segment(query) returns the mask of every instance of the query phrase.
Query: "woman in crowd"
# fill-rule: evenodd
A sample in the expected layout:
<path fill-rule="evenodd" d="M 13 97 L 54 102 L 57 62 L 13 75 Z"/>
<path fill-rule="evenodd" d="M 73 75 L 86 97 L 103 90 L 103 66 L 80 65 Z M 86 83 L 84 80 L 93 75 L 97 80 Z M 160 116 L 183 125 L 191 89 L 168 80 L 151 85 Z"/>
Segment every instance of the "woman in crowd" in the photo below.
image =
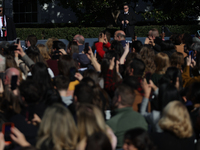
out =
<path fill-rule="evenodd" d="M 77 147 L 78 147 L 78 150 L 82 150 L 85 148 L 87 139 L 90 136 L 94 133 L 96 133 L 101 132 L 106 134 L 111 142 L 112 148 L 114 150 L 116 147 L 117 140 L 112 130 L 106 125 L 101 111 L 100 110 L 100 109 L 93 105 L 87 104 L 81 104 L 78 106 L 77 113 L 77 121 L 78 135 L 78 139 L 79 143 Z"/>
<path fill-rule="evenodd" d="M 159 122 L 159 125 L 164 132 L 160 133 L 153 133 L 151 134 L 154 142 L 157 146 L 158 149 L 167 150 L 189 150 L 194 150 L 194 139 L 192 125 L 191 123 L 189 114 L 186 107 L 185 108 L 184 104 L 179 101 L 172 101 L 164 108 L 162 117 Z"/>
<path fill-rule="evenodd" d="M 178 52 L 174 52 L 171 56 L 170 59 L 170 63 L 172 67 L 176 67 L 180 70 L 182 71 L 183 70 L 184 60 L 184 55 L 182 53 Z"/>
<path fill-rule="evenodd" d="M 142 83 L 142 87 L 144 91 L 144 97 L 142 101 L 140 109 L 140 113 L 145 117 L 148 123 L 150 128 L 149 130 L 152 132 L 162 132 L 158 124 L 158 122 L 161 116 L 161 113 L 164 107 L 170 102 L 174 100 L 181 100 L 181 98 L 179 92 L 175 86 L 171 83 L 164 83 L 159 86 L 159 88 L 153 84 L 153 83 L 150 79 L 150 84 L 147 84 L 146 79 L 144 79 L 144 80 Z M 151 107 L 152 111 L 150 113 L 146 112 L 147 104 L 148 106 L 149 99 L 151 92 L 151 88 L 153 89 L 155 94 L 155 98 L 151 101 Z"/>
<path fill-rule="evenodd" d="M 140 51 L 141 58 L 144 62 L 146 67 L 144 73 L 146 73 L 150 72 L 152 74 L 155 72 L 156 68 L 155 61 L 154 63 L 155 55 L 154 50 L 147 46 L 143 46 L 141 50 Z"/>
<path fill-rule="evenodd" d="M 37 142 L 36 147 L 40 149 L 59 150 L 74 150 L 76 146 L 78 134 L 77 136 L 77 129 L 73 118 L 70 113 L 68 109 L 60 104 L 55 104 L 47 108 L 45 112 L 42 120 L 40 126 L 38 134 L 38 138 Z"/>
<path fill-rule="evenodd" d="M 167 69 L 170 65 L 169 59 L 168 55 L 162 52 L 158 53 L 157 53 L 155 57 L 155 61 L 154 59 L 156 67 L 156 68 L 155 72 L 152 76 L 151 78 L 154 84 L 157 85 L 158 85 L 158 82 L 160 78 L 164 75 Z"/>
<path fill-rule="evenodd" d="M 53 51 L 53 41 L 58 41 L 58 39 L 54 37 L 50 38 L 49 38 L 45 44 L 47 47 L 48 53 L 50 57 Z"/>
<path fill-rule="evenodd" d="M 46 109 L 42 120 L 40 120 L 40 118 L 36 119 L 39 124 L 40 122 L 40 124 L 37 141 L 36 146 L 36 148 L 40 149 L 57 150 L 74 150 L 76 146 L 77 142 L 77 136 L 78 138 L 77 129 L 74 120 L 71 114 L 68 109 L 64 106 L 60 104 L 53 104 L 53 105 L 49 107 Z M 11 129 L 11 139 L 21 146 L 22 147 L 29 147 L 32 145 L 28 142 L 27 142 L 25 137 L 17 128 L 13 127 Z M 4 141 L 4 138 L 3 140 L 0 133 L 0 142 Z"/>
<path fill-rule="evenodd" d="M 74 52 L 75 53 L 78 54 L 79 52 L 79 48 L 77 42 L 73 41 L 70 41 L 67 47 L 67 54 L 71 55 L 73 57 Z"/>
<path fill-rule="evenodd" d="M 31 48 L 30 46 L 26 52 L 26 53 L 29 57 L 30 59 L 31 57 L 31 61 L 32 59 L 34 63 L 41 62 L 43 63 L 48 67 L 47 63 L 41 54 L 39 50 L 35 45 L 35 47 L 31 46 Z M 48 71 L 52 79 L 54 76 L 54 74 L 50 68 L 48 68 Z M 32 74 L 30 73 L 28 73 L 28 76 Z"/>
<path fill-rule="evenodd" d="M 46 61 L 50 59 L 51 59 L 51 58 L 48 53 L 47 51 L 47 47 L 43 44 L 38 44 L 37 47 L 39 50 L 41 54 L 45 61 Z"/>

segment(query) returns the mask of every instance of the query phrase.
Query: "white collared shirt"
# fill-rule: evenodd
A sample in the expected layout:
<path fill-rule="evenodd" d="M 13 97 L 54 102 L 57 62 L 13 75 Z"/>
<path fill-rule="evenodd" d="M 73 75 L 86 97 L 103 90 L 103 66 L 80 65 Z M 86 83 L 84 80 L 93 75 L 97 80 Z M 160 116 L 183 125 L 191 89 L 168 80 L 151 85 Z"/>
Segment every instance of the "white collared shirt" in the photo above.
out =
<path fill-rule="evenodd" d="M 128 14 L 128 10 L 127 12 L 124 12 L 124 14 Z"/>
<path fill-rule="evenodd" d="M 0 16 L 0 27 L 1 33 L 1 37 L 3 37 L 2 26 L 3 26 L 2 21 L 2 16 Z M 4 24 L 6 27 L 6 16 L 4 14 Z"/>

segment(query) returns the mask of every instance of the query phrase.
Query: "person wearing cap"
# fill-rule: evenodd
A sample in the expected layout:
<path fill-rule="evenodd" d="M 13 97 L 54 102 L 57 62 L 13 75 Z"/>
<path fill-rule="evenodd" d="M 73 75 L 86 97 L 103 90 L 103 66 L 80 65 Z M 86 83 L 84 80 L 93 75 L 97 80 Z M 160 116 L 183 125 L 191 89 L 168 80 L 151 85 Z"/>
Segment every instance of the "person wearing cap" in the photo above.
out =
<path fill-rule="evenodd" d="M 129 7 L 126 3 L 123 8 L 124 8 L 124 11 L 123 12 L 119 14 L 117 21 L 117 23 L 120 27 L 120 30 L 123 30 L 125 33 L 127 38 L 128 37 L 133 37 L 134 33 L 134 29 L 135 19 L 133 13 L 132 14 L 129 10 Z"/>
<path fill-rule="evenodd" d="M 16 31 L 15 26 L 13 20 L 5 15 L 3 17 L 4 12 L 3 14 L 3 3 L 4 2 L 0 1 L 0 41 L 11 41 L 15 39 L 16 39 L 17 35 L 16 36 Z"/>

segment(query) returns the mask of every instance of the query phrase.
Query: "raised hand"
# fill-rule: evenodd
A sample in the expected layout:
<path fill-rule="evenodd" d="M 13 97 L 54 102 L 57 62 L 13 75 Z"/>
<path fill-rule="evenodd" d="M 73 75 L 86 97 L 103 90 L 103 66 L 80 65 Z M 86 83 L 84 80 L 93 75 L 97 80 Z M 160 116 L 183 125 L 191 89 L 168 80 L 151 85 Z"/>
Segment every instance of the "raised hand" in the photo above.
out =
<path fill-rule="evenodd" d="M 14 133 L 10 135 L 11 139 L 18 144 L 23 147 L 30 146 L 30 143 L 27 142 L 25 136 L 24 137 L 23 133 L 20 132 L 16 127 L 12 127 L 11 130 L 12 133 Z"/>

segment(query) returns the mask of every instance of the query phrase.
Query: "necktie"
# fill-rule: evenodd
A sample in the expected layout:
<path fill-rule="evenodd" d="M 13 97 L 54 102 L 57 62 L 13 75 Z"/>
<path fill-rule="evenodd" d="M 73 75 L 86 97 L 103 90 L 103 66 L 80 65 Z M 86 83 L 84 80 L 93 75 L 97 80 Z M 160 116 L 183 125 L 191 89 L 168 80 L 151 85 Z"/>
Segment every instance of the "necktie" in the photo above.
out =
<path fill-rule="evenodd" d="M 7 37 L 7 31 L 4 31 L 4 37 Z M 4 25 L 3 18 L 2 16 L 2 27 Z"/>

